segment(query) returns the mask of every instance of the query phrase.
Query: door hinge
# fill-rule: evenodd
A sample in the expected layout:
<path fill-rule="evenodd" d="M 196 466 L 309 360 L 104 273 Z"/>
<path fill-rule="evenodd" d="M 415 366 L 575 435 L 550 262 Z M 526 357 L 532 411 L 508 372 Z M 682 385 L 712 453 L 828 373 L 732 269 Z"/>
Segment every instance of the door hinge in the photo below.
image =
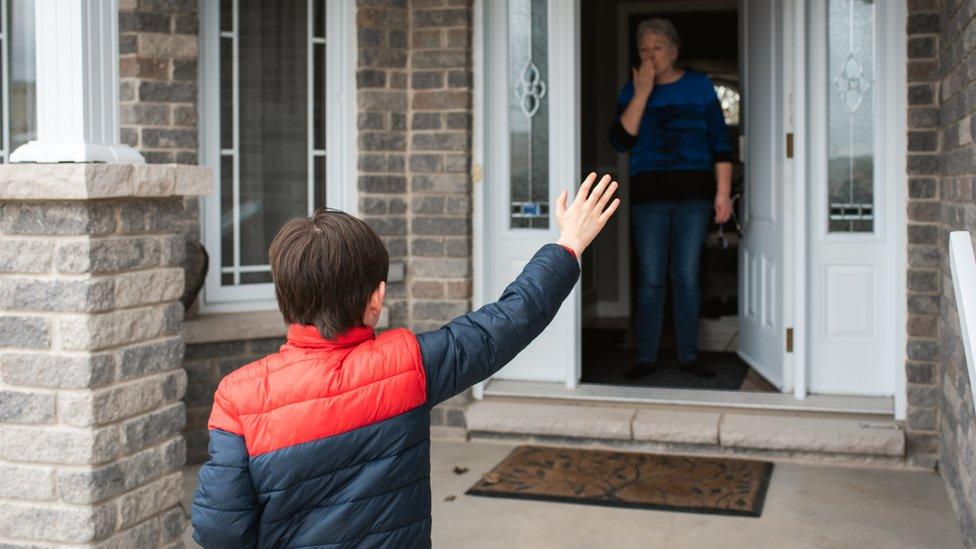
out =
<path fill-rule="evenodd" d="M 794 332 L 792 327 L 786 329 L 786 353 L 792 353 L 794 345 L 793 342 L 793 332 Z"/>
<path fill-rule="evenodd" d="M 793 147 L 794 138 L 794 134 L 791 132 L 786 134 L 786 158 L 793 158 L 794 154 L 793 152 L 794 146 Z"/>
<path fill-rule="evenodd" d="M 473 183 L 478 183 L 482 181 L 483 174 L 481 165 L 478 163 L 473 163 L 471 170 L 471 177 Z"/>

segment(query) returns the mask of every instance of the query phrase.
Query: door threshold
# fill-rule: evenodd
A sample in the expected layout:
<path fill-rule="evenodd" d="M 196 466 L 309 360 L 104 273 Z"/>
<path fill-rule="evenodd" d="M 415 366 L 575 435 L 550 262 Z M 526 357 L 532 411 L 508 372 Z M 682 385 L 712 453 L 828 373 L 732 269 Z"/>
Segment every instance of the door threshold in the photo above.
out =
<path fill-rule="evenodd" d="M 809 395 L 804 399 L 797 399 L 791 394 L 717 390 L 662 388 L 596 384 L 582 384 L 572 389 L 561 383 L 506 380 L 490 380 L 485 386 L 484 395 L 488 396 L 618 403 L 708 407 L 765 410 L 855 414 L 894 417 L 895 407 L 893 397 L 825 395 Z"/>

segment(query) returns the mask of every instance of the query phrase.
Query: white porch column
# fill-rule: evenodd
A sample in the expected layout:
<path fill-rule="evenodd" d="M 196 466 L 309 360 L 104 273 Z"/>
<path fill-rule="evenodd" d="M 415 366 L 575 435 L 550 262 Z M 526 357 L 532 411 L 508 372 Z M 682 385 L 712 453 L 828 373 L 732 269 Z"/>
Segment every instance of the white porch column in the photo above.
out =
<path fill-rule="evenodd" d="M 143 155 L 120 142 L 118 56 L 118 0 L 37 0 L 35 6 L 36 44 L 37 139 L 17 148 L 10 156 L 10 162 L 78 162 L 145 163 Z"/>

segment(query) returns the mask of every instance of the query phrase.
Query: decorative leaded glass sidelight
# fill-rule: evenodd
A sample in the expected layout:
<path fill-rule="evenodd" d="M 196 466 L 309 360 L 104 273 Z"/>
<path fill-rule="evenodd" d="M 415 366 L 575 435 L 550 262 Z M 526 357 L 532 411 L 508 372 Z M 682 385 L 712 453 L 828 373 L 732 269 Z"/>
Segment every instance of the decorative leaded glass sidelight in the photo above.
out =
<path fill-rule="evenodd" d="M 508 0 L 508 30 L 509 106 L 508 110 L 511 183 L 510 192 L 511 205 L 510 224 L 511 228 L 532 228 L 549 229 L 549 141 L 548 54 L 547 50 L 548 30 L 547 13 L 549 0 Z"/>
<path fill-rule="evenodd" d="M 874 176 L 876 89 L 876 5 L 874 0 L 828 0 L 827 74 L 828 78 L 828 134 L 827 138 L 828 158 L 828 231 L 833 232 L 872 232 L 874 228 Z"/>

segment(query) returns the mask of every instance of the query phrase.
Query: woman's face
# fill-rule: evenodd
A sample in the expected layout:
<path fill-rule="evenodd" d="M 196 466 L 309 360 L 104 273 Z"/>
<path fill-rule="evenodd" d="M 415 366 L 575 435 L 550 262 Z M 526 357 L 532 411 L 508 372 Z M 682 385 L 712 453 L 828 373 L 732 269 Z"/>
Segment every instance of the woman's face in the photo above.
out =
<path fill-rule="evenodd" d="M 638 48 L 641 61 L 648 60 L 652 60 L 656 74 L 665 73 L 672 69 L 677 56 L 677 49 L 671 41 L 663 35 L 651 32 L 644 32 L 640 38 Z"/>

